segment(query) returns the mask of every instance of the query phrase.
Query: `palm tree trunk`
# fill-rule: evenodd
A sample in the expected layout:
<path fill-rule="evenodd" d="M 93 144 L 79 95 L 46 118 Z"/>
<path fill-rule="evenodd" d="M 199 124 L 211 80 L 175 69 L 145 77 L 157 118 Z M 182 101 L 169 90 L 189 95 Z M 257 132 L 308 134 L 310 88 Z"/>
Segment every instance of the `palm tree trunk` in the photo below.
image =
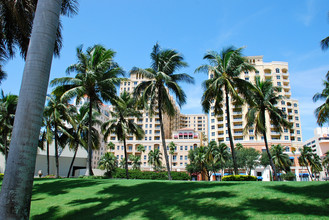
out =
<path fill-rule="evenodd" d="M 311 180 L 312 182 L 313 180 L 313 178 L 311 173 L 307 164 L 306 163 L 306 167 L 310 176 Z"/>
<path fill-rule="evenodd" d="M 231 150 L 233 162 L 234 172 L 235 175 L 238 175 L 238 165 L 237 165 L 235 149 L 233 139 L 231 128 L 230 110 L 229 98 L 228 91 L 227 87 L 225 85 L 225 91 L 226 105 L 227 115 L 227 119 L 229 138 Z"/>
<path fill-rule="evenodd" d="M 79 145 L 78 142 L 75 149 L 74 155 L 71 162 L 67 176 L 68 179 L 70 176 L 71 171 L 75 160 Z"/>
<path fill-rule="evenodd" d="M 124 138 L 123 140 L 124 144 L 124 148 L 125 160 L 125 164 L 126 174 L 126 178 L 129 179 L 128 164 L 128 159 L 126 145 L 126 139 Z"/>
<path fill-rule="evenodd" d="M 162 112 L 160 106 L 161 108 L 161 103 L 159 103 L 159 116 L 161 132 L 162 145 L 164 153 L 165 160 L 168 174 L 168 179 L 171 180 L 172 180 L 170 168 L 168 159 L 168 155 L 166 147 L 165 137 L 163 124 L 162 117 Z M 161 102 L 160 99 L 159 102 Z"/>
<path fill-rule="evenodd" d="M 94 175 L 92 169 L 92 137 L 92 133 L 91 135 L 92 129 L 92 100 L 89 96 L 89 110 L 88 115 L 89 113 L 88 132 L 88 174 L 89 176 L 93 176 Z"/>
<path fill-rule="evenodd" d="M 49 166 L 49 143 L 47 140 L 47 175 L 50 175 Z"/>
<path fill-rule="evenodd" d="M 61 7 L 62 0 L 39 0 L 34 20 L 33 28 L 26 60 L 22 83 L 19 96 L 14 125 L 6 169 L 0 196 L 0 219 L 29 219 L 30 207 L 37 149 L 39 138 L 39 133 L 42 123 L 42 116 L 49 80 L 49 76 L 53 54 Z"/>
<path fill-rule="evenodd" d="M 59 168 L 58 153 L 58 142 L 57 129 L 57 125 L 55 122 L 55 156 L 56 172 L 56 178 L 59 178 Z"/>
<path fill-rule="evenodd" d="M 263 132 L 263 133 L 266 150 L 269 158 L 271 168 L 272 168 L 274 175 L 274 179 L 272 180 L 277 181 L 277 173 L 276 168 L 273 161 L 272 157 L 269 150 L 267 138 L 266 133 L 266 131 Z"/>

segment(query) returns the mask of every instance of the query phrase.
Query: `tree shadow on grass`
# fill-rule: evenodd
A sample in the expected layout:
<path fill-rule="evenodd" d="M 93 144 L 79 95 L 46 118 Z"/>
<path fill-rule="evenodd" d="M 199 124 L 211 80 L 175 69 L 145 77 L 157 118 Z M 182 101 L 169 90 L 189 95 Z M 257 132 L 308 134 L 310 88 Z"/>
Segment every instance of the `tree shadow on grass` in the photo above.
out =
<path fill-rule="evenodd" d="M 57 206 L 52 206 L 48 208 L 47 212 L 46 212 L 42 214 L 33 216 L 32 220 L 33 219 L 48 219 L 46 220 L 52 219 L 56 219 L 56 215 L 53 214 L 59 211 L 59 207 Z"/>
<path fill-rule="evenodd" d="M 40 181 L 42 182 L 37 181 L 38 184 L 35 184 L 33 188 L 33 196 L 37 195 L 38 194 L 47 194 L 51 196 L 54 195 L 64 194 L 70 192 L 68 191 L 75 188 L 88 187 L 99 184 L 105 183 L 97 180 L 68 179 L 64 180 L 58 179 L 59 180 Z"/>
<path fill-rule="evenodd" d="M 90 198 L 82 200 L 74 200 L 67 204 L 69 206 L 76 206 L 77 210 L 72 211 L 62 216 L 58 216 L 58 218 L 65 219 L 73 219 L 78 217 L 80 219 L 113 219 L 129 218 L 134 215 L 135 218 L 156 219 L 189 218 L 195 219 L 200 218 L 245 219 L 248 218 L 242 212 L 242 208 L 218 204 L 222 198 L 233 198 L 237 196 L 234 193 L 222 190 L 217 184 L 199 183 L 195 184 L 191 183 L 159 182 L 148 182 L 131 186 L 113 185 L 104 188 L 97 192 L 98 197 Z M 224 184 L 219 185 L 232 185 L 232 183 Z M 213 186 L 217 188 L 212 190 Z M 42 219 L 37 217 L 33 219 Z M 47 213 L 42 214 L 47 216 Z"/>
<path fill-rule="evenodd" d="M 286 199 L 272 199 L 262 198 L 260 199 L 250 199 L 243 204 L 241 204 L 241 206 L 245 206 L 247 210 L 254 210 L 255 212 L 267 214 L 298 214 L 306 216 L 312 215 L 313 216 L 319 216 L 325 217 L 329 216 L 329 214 L 328 205 L 315 205 L 304 203 L 299 203 L 287 201 Z"/>
<path fill-rule="evenodd" d="M 300 195 L 305 196 L 311 199 L 317 198 L 322 200 L 324 201 L 328 199 L 329 199 L 329 183 L 324 183 L 322 184 L 311 185 L 305 186 L 296 186 L 282 185 L 268 186 L 268 188 L 274 189 L 274 190 L 289 194 Z"/>

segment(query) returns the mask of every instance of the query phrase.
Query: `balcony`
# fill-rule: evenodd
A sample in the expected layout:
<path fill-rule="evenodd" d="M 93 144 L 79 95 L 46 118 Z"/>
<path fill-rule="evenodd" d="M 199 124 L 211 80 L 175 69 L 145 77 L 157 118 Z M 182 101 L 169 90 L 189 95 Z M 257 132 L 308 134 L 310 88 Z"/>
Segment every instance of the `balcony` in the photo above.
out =
<path fill-rule="evenodd" d="M 233 115 L 241 115 L 243 113 L 240 111 L 233 111 Z"/>
<path fill-rule="evenodd" d="M 233 122 L 238 122 L 242 121 L 242 117 L 240 118 L 233 118 Z"/>

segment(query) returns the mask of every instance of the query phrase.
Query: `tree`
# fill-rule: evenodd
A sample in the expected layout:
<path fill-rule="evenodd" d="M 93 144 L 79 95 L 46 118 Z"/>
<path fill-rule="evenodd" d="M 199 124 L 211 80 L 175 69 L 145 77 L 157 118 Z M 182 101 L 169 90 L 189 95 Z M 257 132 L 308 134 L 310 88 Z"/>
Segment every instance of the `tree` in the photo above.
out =
<path fill-rule="evenodd" d="M 119 167 L 125 169 L 126 169 L 126 162 L 125 158 L 121 158 L 121 160 L 119 162 Z"/>
<path fill-rule="evenodd" d="M 145 150 L 145 147 L 141 144 L 140 143 L 137 147 L 137 151 L 139 152 L 143 152 L 144 154 Z"/>
<path fill-rule="evenodd" d="M 113 151 L 115 148 L 115 144 L 114 143 L 110 141 L 107 146 L 107 147 L 110 151 L 110 153 L 112 149 Z"/>
<path fill-rule="evenodd" d="M 32 32 L 29 44 L 23 76 L 15 118 L 12 140 L 10 144 L 10 152 L 8 156 L 7 165 L 0 195 L 0 219 L 28 219 L 29 215 L 36 156 L 39 137 L 39 133 L 41 126 L 41 121 L 49 79 L 50 70 L 59 20 L 59 16 L 61 9 L 62 0 L 43 0 L 38 2 L 37 8 L 35 13 Z"/>
<path fill-rule="evenodd" d="M 71 112 L 70 116 L 73 122 L 74 122 L 71 127 L 66 129 L 66 131 L 64 135 L 68 135 L 67 142 L 68 146 L 69 144 L 70 149 L 73 149 L 74 153 L 70 166 L 68 171 L 67 178 L 69 178 L 76 156 L 79 146 L 81 146 L 87 150 L 88 148 L 87 141 L 88 143 L 88 135 L 89 109 L 87 102 L 78 109 L 74 107 L 74 111 L 69 111 Z M 93 127 L 91 132 L 92 136 L 93 149 L 98 149 L 100 145 L 98 131 Z M 93 110 L 92 117 L 92 125 L 101 125 L 101 121 L 96 118 L 100 115 L 97 111 Z"/>
<path fill-rule="evenodd" d="M 238 163 L 240 167 L 245 169 L 249 176 L 250 174 L 251 176 L 251 170 L 255 168 L 259 163 L 258 161 L 260 156 L 260 153 L 256 150 L 253 148 L 239 148 L 241 149 L 237 150 L 237 155 Z"/>
<path fill-rule="evenodd" d="M 285 171 L 286 173 L 290 172 L 290 167 L 292 164 L 292 163 L 288 155 L 284 153 L 284 149 L 282 145 L 280 144 L 276 145 L 272 145 L 271 149 L 270 149 L 273 162 L 276 168 L 280 171 Z"/>
<path fill-rule="evenodd" d="M 58 147 L 60 144 L 63 149 L 65 146 L 65 140 L 63 135 L 62 135 L 66 128 L 64 123 L 67 122 L 71 122 L 72 124 L 72 119 L 69 114 L 68 103 L 66 102 L 62 102 L 59 96 L 52 95 L 48 95 L 48 102 L 44 110 L 45 115 L 49 117 L 51 121 L 51 126 L 53 130 L 54 139 L 55 143 L 55 152 L 56 174 L 56 178 L 59 178 L 59 159 L 58 161 L 59 156 Z"/>
<path fill-rule="evenodd" d="M 238 174 L 238 167 L 236 162 L 236 158 L 231 126 L 230 105 L 230 96 L 235 104 L 241 104 L 243 100 L 238 93 L 238 89 L 243 82 L 238 77 L 242 71 L 254 70 L 254 67 L 250 64 L 247 61 L 242 55 L 242 48 L 236 49 L 233 47 L 229 47 L 222 50 L 220 54 L 214 51 L 209 52 L 202 58 L 209 61 L 210 65 L 203 65 L 197 68 L 194 72 L 203 72 L 210 74 L 210 78 L 203 82 L 204 91 L 201 102 L 203 109 L 206 113 L 209 113 L 210 108 L 213 104 L 215 115 L 223 115 L 222 105 L 225 103 L 226 107 L 227 122 L 228 132 L 235 174 Z"/>
<path fill-rule="evenodd" d="M 115 170 L 118 165 L 117 159 L 114 154 L 110 152 L 106 152 L 100 159 L 98 163 L 100 169 L 104 170 L 105 169 L 106 171 L 105 175 L 109 177 L 112 177 L 112 174 Z"/>
<path fill-rule="evenodd" d="M 78 59 L 77 63 L 72 65 L 67 68 L 66 73 L 77 72 L 75 78 L 67 77 L 57 78 L 51 81 L 51 86 L 57 86 L 54 91 L 55 93 L 63 91 L 62 100 L 70 100 L 71 98 L 76 97 L 76 103 L 79 103 L 82 98 L 87 97 L 89 104 L 89 115 L 88 130 L 92 130 L 92 124 L 91 120 L 92 109 L 95 108 L 99 109 L 99 105 L 104 101 L 109 101 L 116 96 L 116 86 L 118 86 L 120 82 L 119 76 L 123 75 L 123 71 L 113 59 L 115 52 L 112 50 L 108 50 L 100 45 L 95 45 L 92 47 L 88 47 L 85 54 L 82 50 L 82 46 L 78 47 L 76 53 Z M 92 140 L 91 133 L 88 133 L 88 171 L 89 175 L 93 175 L 91 163 L 92 161 Z"/>
<path fill-rule="evenodd" d="M 154 170 L 157 171 L 162 169 L 162 161 L 161 163 L 162 158 L 162 154 L 159 149 L 155 148 L 157 149 L 151 150 L 148 154 L 148 163 L 151 165 L 153 165 Z"/>
<path fill-rule="evenodd" d="M 282 99 L 282 96 L 276 93 L 281 89 L 277 87 L 273 87 L 272 82 L 267 80 L 262 82 L 259 77 L 255 77 L 255 84 L 250 83 L 246 84 L 245 83 L 246 87 L 242 89 L 245 93 L 245 97 L 251 109 L 246 113 L 247 123 L 244 129 L 255 128 L 255 135 L 263 135 L 266 149 L 269 158 L 270 164 L 274 174 L 274 180 L 277 180 L 277 172 L 268 145 L 267 137 L 266 116 L 269 120 L 274 127 L 274 131 L 282 132 L 282 127 L 289 128 L 292 126 L 285 118 L 285 113 L 280 109 L 276 106 L 278 101 Z"/>
<path fill-rule="evenodd" d="M 141 156 L 137 155 L 131 155 L 130 154 L 129 159 L 132 163 L 132 169 L 135 170 L 140 170 L 141 162 Z"/>
<path fill-rule="evenodd" d="M 321 40 L 320 45 L 321 45 L 321 49 L 323 50 L 327 50 L 329 47 L 329 36 Z M 329 14 L 328 12 L 328 16 L 329 18 Z"/>
<path fill-rule="evenodd" d="M 43 127 L 42 142 L 42 146 L 46 141 L 47 160 L 47 175 L 50 175 L 49 156 L 49 146 L 53 141 L 53 134 L 52 127 L 51 123 L 52 123 L 50 116 L 47 115 L 44 110 L 43 119 Z"/>
<path fill-rule="evenodd" d="M 128 158 L 126 146 L 126 141 L 128 136 L 135 135 L 138 140 L 144 137 L 144 132 L 142 128 L 141 128 L 135 123 L 133 118 L 140 118 L 142 115 L 139 110 L 136 109 L 136 101 L 132 98 L 130 94 L 126 92 L 121 93 L 120 97 L 112 100 L 112 104 L 114 108 L 114 111 L 110 111 L 111 119 L 104 123 L 101 127 L 102 131 L 104 135 L 104 140 L 106 141 L 111 133 L 116 135 L 119 141 L 122 141 L 124 145 L 124 151 L 126 163 L 126 178 L 129 179 L 128 166 Z"/>
<path fill-rule="evenodd" d="M 329 151 L 327 152 L 326 152 L 324 157 L 322 159 L 322 164 L 326 171 L 326 177 L 328 177 L 329 167 Z M 328 180 L 327 178 L 326 181 Z"/>
<path fill-rule="evenodd" d="M 168 49 L 161 49 L 158 43 L 153 48 L 151 55 L 151 68 L 143 69 L 135 67 L 131 70 L 131 74 L 138 74 L 144 77 L 146 80 L 141 83 L 136 87 L 134 92 L 135 96 L 141 97 L 143 105 L 148 105 L 148 109 L 152 114 L 156 109 L 159 115 L 161 134 L 162 145 L 168 173 L 168 179 L 171 180 L 171 176 L 167 150 L 166 148 L 165 135 L 163 121 L 163 112 L 172 117 L 176 112 L 174 104 L 171 100 L 169 93 L 170 91 L 175 95 L 177 103 L 180 106 L 186 103 L 186 94 L 178 84 L 179 82 L 194 83 L 193 77 L 190 76 L 184 73 L 175 74 L 180 68 L 188 66 L 184 61 L 181 54 L 174 50 Z"/>
<path fill-rule="evenodd" d="M 17 105 L 18 98 L 17 95 L 7 94 L 6 96 L 3 91 L 1 91 L 0 104 L 0 131 L 2 135 L 1 136 L 1 142 L 3 146 L 3 152 L 5 156 L 5 162 L 6 160 L 7 162 L 9 141 L 11 136 L 12 130 L 14 123 L 15 113 Z"/>
<path fill-rule="evenodd" d="M 317 124 L 321 126 L 329 121 L 329 71 L 328 71 L 325 78 L 326 78 L 323 82 L 324 88 L 321 93 L 316 93 L 313 97 L 313 102 L 316 102 L 320 100 L 324 100 L 324 103 L 315 109 L 315 112 L 314 112 L 317 119 Z"/>
<path fill-rule="evenodd" d="M 168 146 L 169 148 L 169 153 L 171 156 L 171 171 L 172 169 L 173 155 L 175 153 L 176 147 L 175 143 L 172 141 L 171 141 Z"/>
<path fill-rule="evenodd" d="M 322 170 L 322 168 L 320 162 L 320 158 L 316 154 L 311 147 L 304 145 L 300 150 L 301 155 L 299 156 L 298 161 L 301 166 L 305 166 L 307 169 L 311 179 L 313 182 L 312 172 L 316 172 Z M 311 166 L 311 170 L 310 172 L 309 166 Z"/>

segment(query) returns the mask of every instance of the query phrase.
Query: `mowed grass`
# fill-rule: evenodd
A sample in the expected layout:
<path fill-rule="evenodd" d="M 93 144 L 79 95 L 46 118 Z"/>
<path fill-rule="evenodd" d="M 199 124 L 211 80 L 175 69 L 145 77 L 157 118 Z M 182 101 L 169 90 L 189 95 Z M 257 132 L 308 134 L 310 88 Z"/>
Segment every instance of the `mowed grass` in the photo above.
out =
<path fill-rule="evenodd" d="M 147 219 L 266 219 L 329 219 L 329 183 L 323 182 L 204 182 L 172 181 L 132 180 L 98 179 L 60 179 L 56 180 L 36 179 L 34 185 L 31 210 L 31 219 Z"/>

